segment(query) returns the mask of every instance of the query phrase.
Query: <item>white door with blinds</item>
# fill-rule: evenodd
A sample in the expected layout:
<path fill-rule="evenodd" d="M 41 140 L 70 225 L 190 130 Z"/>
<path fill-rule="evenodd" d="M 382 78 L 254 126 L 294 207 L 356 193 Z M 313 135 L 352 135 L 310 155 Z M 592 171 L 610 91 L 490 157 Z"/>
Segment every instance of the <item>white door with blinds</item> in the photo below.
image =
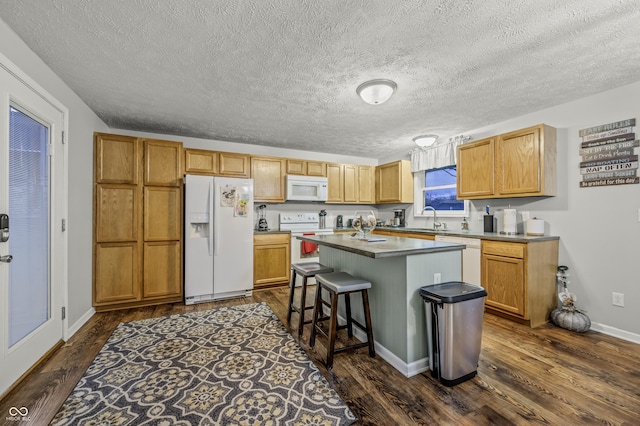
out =
<path fill-rule="evenodd" d="M 0 396 L 4 393 L 44 355 L 63 339 L 62 312 L 66 270 L 66 247 L 62 226 L 62 221 L 66 203 L 64 149 L 62 142 L 64 111 L 24 77 L 0 56 L 0 365 Z"/>

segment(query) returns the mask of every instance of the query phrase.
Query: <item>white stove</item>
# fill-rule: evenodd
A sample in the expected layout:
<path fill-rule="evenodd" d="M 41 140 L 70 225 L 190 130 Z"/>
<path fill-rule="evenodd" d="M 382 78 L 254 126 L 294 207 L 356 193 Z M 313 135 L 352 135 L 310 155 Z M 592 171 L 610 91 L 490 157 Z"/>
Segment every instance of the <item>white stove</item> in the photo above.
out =
<path fill-rule="evenodd" d="M 280 213 L 279 228 L 282 231 L 291 231 L 291 263 L 306 262 L 319 262 L 319 248 L 313 243 L 300 241 L 297 237 L 305 235 L 322 235 L 333 234 L 333 229 L 329 228 L 321 229 L 319 213 L 301 213 Z M 309 284 L 313 284 L 313 280 L 309 280 Z"/>
<path fill-rule="evenodd" d="M 321 229 L 319 225 L 320 220 L 319 217 L 319 213 L 280 213 L 279 227 L 281 231 L 289 231 L 300 234 L 305 233 L 332 234 L 334 230 L 330 229 Z"/>

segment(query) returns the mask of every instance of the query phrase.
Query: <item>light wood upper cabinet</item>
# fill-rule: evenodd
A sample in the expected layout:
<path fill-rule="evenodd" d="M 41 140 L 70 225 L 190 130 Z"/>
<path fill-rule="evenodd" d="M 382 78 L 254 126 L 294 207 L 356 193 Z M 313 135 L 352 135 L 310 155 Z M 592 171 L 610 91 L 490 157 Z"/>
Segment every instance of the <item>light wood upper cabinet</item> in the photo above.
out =
<path fill-rule="evenodd" d="M 364 166 L 360 165 L 358 168 L 358 203 L 373 204 L 375 203 L 375 166 Z"/>
<path fill-rule="evenodd" d="M 320 162 L 306 161 L 306 169 L 307 167 L 306 175 L 309 176 L 326 177 L 327 173 L 326 168 L 326 163 Z"/>
<path fill-rule="evenodd" d="M 556 195 L 557 186 L 556 181 L 556 130 L 546 125 L 540 125 L 505 134 L 499 136 L 496 150 L 497 158 L 497 171 L 499 192 L 500 196 L 523 196 Z"/>
<path fill-rule="evenodd" d="M 338 163 L 330 163 L 325 167 L 327 167 L 328 189 L 327 203 L 343 203 L 343 184 L 344 180 L 343 175 L 343 165 Z"/>
<path fill-rule="evenodd" d="M 542 124 L 536 126 L 461 145 L 457 149 L 457 190 L 459 199 L 498 198 L 540 196 L 556 196 L 557 188 L 556 153 L 556 129 Z"/>
<path fill-rule="evenodd" d="M 95 183 L 118 183 L 136 185 L 139 179 L 140 148 L 140 144 L 138 139 L 134 137 L 99 133 L 95 133 L 94 138 L 95 156 Z"/>
<path fill-rule="evenodd" d="M 151 140 L 144 140 L 144 184 L 156 186 L 181 186 L 183 174 L 182 169 L 182 143 L 178 142 Z"/>
<path fill-rule="evenodd" d="M 254 181 L 254 201 L 259 202 L 285 202 L 285 160 L 280 158 L 270 157 L 251 157 L 251 177 Z"/>
<path fill-rule="evenodd" d="M 185 173 L 190 174 L 196 174 L 200 173 L 210 175 L 218 174 L 218 153 L 214 151 L 194 149 L 188 149 L 184 149 L 185 167 Z"/>
<path fill-rule="evenodd" d="M 241 178 L 248 178 L 251 176 L 250 167 L 250 156 L 246 154 L 223 152 L 218 152 L 218 175 Z"/>
<path fill-rule="evenodd" d="M 458 198 L 468 198 L 475 197 L 490 196 L 495 193 L 494 185 L 495 151 L 495 138 L 489 138 L 464 144 L 459 146 L 457 153 L 457 192 Z"/>
<path fill-rule="evenodd" d="M 359 199 L 358 170 L 358 165 L 344 164 L 343 167 L 343 202 L 348 203 L 358 203 Z"/>
<path fill-rule="evenodd" d="M 294 175 L 311 176 L 326 177 L 326 163 L 293 159 L 286 159 L 286 173 Z"/>
<path fill-rule="evenodd" d="M 286 173 L 294 175 L 306 175 L 307 171 L 307 166 L 306 161 L 302 160 L 286 159 Z"/>
<path fill-rule="evenodd" d="M 343 202 L 357 204 L 371 204 L 375 203 L 375 181 L 374 174 L 375 168 L 372 166 L 345 164 L 343 166 Z"/>
<path fill-rule="evenodd" d="M 407 159 L 393 162 L 376 167 L 376 203 L 413 203 L 413 177 L 411 172 L 410 163 Z"/>

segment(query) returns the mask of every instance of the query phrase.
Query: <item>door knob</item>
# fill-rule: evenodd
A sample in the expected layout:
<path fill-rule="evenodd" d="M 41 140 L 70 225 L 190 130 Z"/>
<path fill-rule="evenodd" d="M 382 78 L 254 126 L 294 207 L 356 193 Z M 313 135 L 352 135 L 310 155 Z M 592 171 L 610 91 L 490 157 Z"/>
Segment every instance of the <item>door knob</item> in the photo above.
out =
<path fill-rule="evenodd" d="M 5 256 L 0 256 L 0 262 L 10 263 L 13 259 L 13 256 L 11 255 L 3 255 Z"/>

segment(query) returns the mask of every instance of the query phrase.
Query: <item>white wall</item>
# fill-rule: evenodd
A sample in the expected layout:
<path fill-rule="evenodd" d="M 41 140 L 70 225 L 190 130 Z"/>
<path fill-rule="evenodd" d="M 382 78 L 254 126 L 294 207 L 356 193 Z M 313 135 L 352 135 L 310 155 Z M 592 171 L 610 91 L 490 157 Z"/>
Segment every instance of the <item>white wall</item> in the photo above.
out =
<path fill-rule="evenodd" d="M 69 200 L 68 235 L 69 266 L 68 271 L 68 323 L 71 328 L 92 311 L 92 215 L 93 131 L 108 131 L 107 127 L 69 87 L 25 45 L 9 26 L 0 19 L 0 52 L 60 102 L 69 109 L 68 157 Z"/>

